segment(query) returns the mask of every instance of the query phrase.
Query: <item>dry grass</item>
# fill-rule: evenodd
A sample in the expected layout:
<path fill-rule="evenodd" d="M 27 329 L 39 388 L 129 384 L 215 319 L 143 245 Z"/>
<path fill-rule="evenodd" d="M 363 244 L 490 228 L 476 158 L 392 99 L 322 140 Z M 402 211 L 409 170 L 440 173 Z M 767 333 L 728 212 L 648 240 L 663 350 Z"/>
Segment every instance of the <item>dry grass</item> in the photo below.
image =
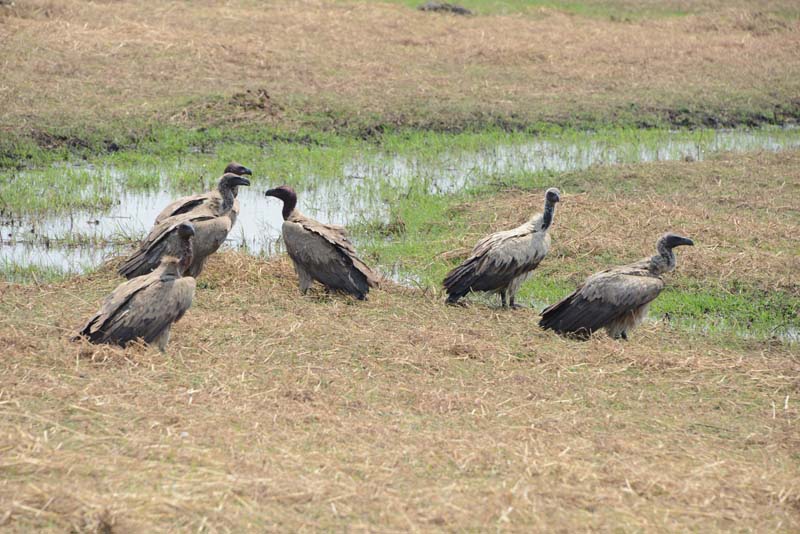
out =
<path fill-rule="evenodd" d="M 323 294 L 299 298 L 294 274 L 284 257 L 268 262 L 226 252 L 213 258 L 192 309 L 174 330 L 168 355 L 136 346 L 125 350 L 68 343 L 66 336 L 119 281 L 109 269 L 87 278 L 40 287 L 0 285 L 0 523 L 9 530 L 146 531 L 342 530 L 600 530 L 795 531 L 800 527 L 799 424 L 800 358 L 792 346 L 744 341 L 734 348 L 722 348 L 655 323 L 643 327 L 631 343 L 618 343 L 601 336 L 587 343 L 569 342 L 537 330 L 533 310 L 506 313 L 480 306 L 453 308 L 420 294 L 395 288 L 374 292 L 365 304 Z"/>
<path fill-rule="evenodd" d="M 677 275 L 681 279 L 729 289 L 734 284 L 742 284 L 766 291 L 781 290 L 800 297 L 800 244 L 797 234 L 800 223 L 800 150 L 778 153 L 726 154 L 704 162 L 670 162 L 598 167 L 553 178 L 553 184 L 563 189 L 563 202 L 558 206 L 553 233 L 555 261 L 544 262 L 539 269 L 543 274 L 577 283 L 588 274 L 608 266 L 608 261 L 631 261 L 653 254 L 656 239 L 667 230 L 691 236 L 697 244 L 693 249 L 678 249 L 679 267 Z M 541 210 L 542 198 L 541 190 L 525 194 L 515 190 L 478 199 L 456 207 L 457 211 L 468 212 L 475 223 L 468 232 L 457 235 L 465 254 L 477 239 L 489 232 L 512 227 Z"/>
<path fill-rule="evenodd" d="M 468 18 L 425 14 L 395 4 L 335 2 L 161 2 L 81 2 L 77 0 L 26 0 L 4 10 L 0 20 L 0 62 L 3 66 L 1 125 L 15 131 L 56 126 L 82 127 L 145 118 L 192 124 L 227 115 L 229 121 L 289 125 L 317 118 L 329 125 L 380 123 L 448 127 L 468 123 L 526 123 L 545 120 L 575 122 L 586 116 L 612 121 L 656 113 L 681 123 L 681 116 L 706 113 L 713 119 L 737 121 L 737 114 L 764 113 L 795 107 L 800 89 L 800 22 L 779 17 L 764 9 L 792 6 L 790 2 L 749 9 L 740 1 L 727 10 L 708 0 L 709 12 L 688 17 L 622 22 L 573 16 L 545 9 L 526 15 L 490 15 Z"/>

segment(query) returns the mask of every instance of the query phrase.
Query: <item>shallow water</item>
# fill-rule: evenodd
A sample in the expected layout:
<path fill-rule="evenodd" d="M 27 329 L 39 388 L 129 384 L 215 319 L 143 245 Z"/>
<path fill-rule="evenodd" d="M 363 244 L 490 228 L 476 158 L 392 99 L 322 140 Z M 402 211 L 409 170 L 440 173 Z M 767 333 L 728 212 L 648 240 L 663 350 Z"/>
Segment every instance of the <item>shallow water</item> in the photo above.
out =
<path fill-rule="evenodd" d="M 590 133 L 576 138 L 533 138 L 527 143 L 501 144 L 475 152 L 458 150 L 442 153 L 433 159 L 384 153 L 373 153 L 344 162 L 335 176 L 310 176 L 298 185 L 299 209 L 320 221 L 347 225 L 369 221 L 387 221 L 390 203 L 412 187 L 422 187 L 431 194 L 446 194 L 520 173 L 559 172 L 584 169 L 592 165 L 675 160 L 701 160 L 713 154 L 726 151 L 781 150 L 800 147 L 800 130 L 773 129 L 711 131 L 699 138 L 682 132 L 665 132 L 659 142 L 642 142 L 628 132 L 617 139 L 607 133 L 593 137 Z M 131 191 L 123 188 L 124 176 L 116 169 L 85 167 L 83 171 L 103 176 L 104 191 L 117 199 L 105 210 L 78 210 L 68 214 L 38 218 L 14 214 L 0 221 L 0 266 L 33 267 L 70 273 L 84 272 L 97 266 L 111 256 L 126 253 L 130 244 L 146 235 L 159 211 L 174 199 L 198 191 L 177 191 L 170 188 L 164 176 L 175 169 L 160 168 L 161 188 L 149 191 Z M 252 187 L 240 187 L 241 214 L 228 240 L 228 246 L 244 249 L 254 254 L 267 255 L 275 253 L 281 227 L 281 205 L 277 199 L 264 197 L 264 189 L 283 183 L 273 178 L 260 176 L 256 167 Z M 38 170 L 21 173 L 20 179 L 33 178 Z"/>

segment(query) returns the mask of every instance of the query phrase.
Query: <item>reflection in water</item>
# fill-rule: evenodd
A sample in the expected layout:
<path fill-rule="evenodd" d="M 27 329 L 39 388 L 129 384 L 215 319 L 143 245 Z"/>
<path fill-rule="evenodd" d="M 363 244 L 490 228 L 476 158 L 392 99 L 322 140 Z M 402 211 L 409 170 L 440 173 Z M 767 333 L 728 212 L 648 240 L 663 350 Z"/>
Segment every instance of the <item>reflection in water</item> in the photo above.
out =
<path fill-rule="evenodd" d="M 678 132 L 666 135 L 660 144 L 638 142 L 633 135 L 620 140 L 606 134 L 602 137 L 585 137 L 579 141 L 538 140 L 526 144 L 500 145 L 476 152 L 455 151 L 443 154 L 433 160 L 381 154 L 356 158 L 343 166 L 339 177 L 311 176 L 298 191 L 300 210 L 320 221 L 348 225 L 359 222 L 388 220 L 389 203 L 411 187 L 420 187 L 431 194 L 447 194 L 489 180 L 520 173 L 559 172 L 582 169 L 592 165 L 686 159 L 701 160 L 708 155 L 722 151 L 777 150 L 800 147 L 800 135 L 771 135 L 770 130 L 735 131 L 715 131 L 701 142 L 686 140 L 686 135 Z M 0 265 L 35 266 L 77 273 L 93 268 L 121 250 L 112 244 L 137 240 L 147 233 L 160 210 L 181 194 L 164 189 L 156 192 L 133 192 L 122 189 L 115 193 L 118 201 L 105 211 L 76 211 L 69 215 L 39 219 L 26 218 L 0 221 Z M 256 179 L 253 186 L 240 188 L 241 213 L 228 241 L 229 246 L 264 255 L 274 254 L 282 223 L 280 202 L 262 195 L 267 186 L 280 185 L 261 183 Z M 125 181 L 112 169 L 91 169 L 102 174 L 112 183 Z"/>

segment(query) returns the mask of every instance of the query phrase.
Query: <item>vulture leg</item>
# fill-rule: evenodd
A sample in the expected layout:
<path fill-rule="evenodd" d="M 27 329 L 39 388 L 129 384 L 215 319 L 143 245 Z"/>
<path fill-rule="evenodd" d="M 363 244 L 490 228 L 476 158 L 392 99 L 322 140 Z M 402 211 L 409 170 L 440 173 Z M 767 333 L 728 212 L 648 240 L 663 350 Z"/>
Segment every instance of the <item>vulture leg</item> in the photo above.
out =
<path fill-rule="evenodd" d="M 620 338 L 626 341 L 628 340 L 627 334 L 624 330 L 620 335 Z"/>
<path fill-rule="evenodd" d="M 520 309 L 524 307 L 524 306 L 515 303 L 515 295 L 511 295 L 509 298 L 509 302 L 510 308 L 515 309 Z"/>
<path fill-rule="evenodd" d="M 299 263 L 294 262 L 295 269 L 299 279 L 299 284 L 300 290 L 302 294 L 306 294 L 311 287 L 313 283 L 313 279 L 307 271 L 301 267 Z"/>
<path fill-rule="evenodd" d="M 507 308 L 506 291 L 507 290 L 500 290 L 501 302 L 502 309 L 503 308 Z M 513 302 L 513 298 L 512 296 L 512 300 Z"/>
<path fill-rule="evenodd" d="M 155 344 L 157 345 L 159 349 L 162 353 L 166 351 L 166 347 L 168 343 L 170 337 L 170 333 L 171 325 L 166 328 L 163 331 L 155 340 Z"/>

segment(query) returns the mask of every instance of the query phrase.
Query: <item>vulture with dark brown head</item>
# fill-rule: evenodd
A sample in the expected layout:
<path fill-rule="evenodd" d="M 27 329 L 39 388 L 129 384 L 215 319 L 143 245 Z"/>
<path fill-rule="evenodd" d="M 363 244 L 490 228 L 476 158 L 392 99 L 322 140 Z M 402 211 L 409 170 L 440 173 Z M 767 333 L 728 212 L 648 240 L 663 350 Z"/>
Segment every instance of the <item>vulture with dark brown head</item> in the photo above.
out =
<path fill-rule="evenodd" d="M 174 215 L 163 220 L 154 227 L 139 247 L 118 269 L 119 273 L 129 279 L 149 273 L 158 267 L 162 258 L 168 251 L 177 228 L 183 223 L 191 223 L 194 227 L 195 231 L 193 260 L 182 274 L 197 277 L 202 270 L 209 256 L 215 252 L 227 237 L 232 225 L 229 215 L 234 203 L 233 189 L 239 186 L 247 186 L 251 184 L 247 179 L 235 174 L 228 173 L 221 177 L 218 189 L 220 196 L 211 198 L 187 212 Z"/>
<path fill-rule="evenodd" d="M 443 282 L 447 295 L 447 304 L 453 304 L 472 291 L 496 292 L 500 294 L 502 307 L 507 307 L 506 298 L 508 294 L 510 307 L 516 307 L 515 296 L 521 285 L 531 274 L 548 253 L 551 240 L 548 231 L 552 223 L 556 204 L 560 201 L 560 191 L 554 187 L 546 190 L 544 212 L 536 215 L 528 222 L 512 230 L 498 232 L 485 237 L 476 244 L 468 258 L 457 267 L 449 272 Z"/>
<path fill-rule="evenodd" d="M 356 254 L 355 248 L 348 238 L 345 229 L 340 226 L 323 224 L 302 214 L 297 208 L 297 196 L 293 189 L 286 185 L 266 191 L 265 195 L 275 197 L 283 201 L 283 214 L 282 236 L 299 278 L 300 291 L 305 294 L 315 279 L 329 289 L 348 293 L 361 300 L 365 300 L 370 288 L 377 285 L 378 277 Z"/>
<path fill-rule="evenodd" d="M 182 277 L 181 273 L 192 263 L 192 239 L 195 234 L 191 223 L 181 223 L 175 229 L 175 247 L 170 251 L 176 254 L 163 256 L 157 269 L 146 275 L 123 282 L 106 298 L 100 309 L 81 329 L 73 339 L 87 338 L 91 343 L 125 345 L 137 339 L 149 344 L 157 344 L 161 351 L 165 350 L 169 337 L 171 326 L 182 317 L 191 305 L 195 289 L 195 279 L 191 277 Z"/>
<path fill-rule="evenodd" d="M 200 194 L 183 197 L 171 203 L 158 214 L 154 224 L 157 225 L 162 221 L 170 217 L 191 211 L 199 206 L 207 203 L 213 199 L 220 201 L 223 195 L 219 188 Z M 235 174 L 241 176 L 252 175 L 252 171 L 248 168 L 236 162 L 231 162 L 226 167 L 223 174 Z M 238 185 L 231 188 L 234 198 L 233 205 L 228 216 L 231 221 L 231 228 L 235 224 L 240 210 L 238 199 Z"/>
<path fill-rule="evenodd" d="M 657 254 L 634 263 L 602 271 L 591 276 L 574 292 L 559 302 L 543 310 L 539 325 L 545 329 L 551 329 L 558 333 L 581 339 L 587 339 L 596 331 L 604 327 L 610 337 L 627 339 L 628 333 L 640 324 L 646 316 L 650 304 L 664 288 L 663 274 L 673 271 L 676 266 L 676 258 L 672 248 L 679 246 L 693 246 L 693 240 L 668 232 L 657 241 Z"/>

